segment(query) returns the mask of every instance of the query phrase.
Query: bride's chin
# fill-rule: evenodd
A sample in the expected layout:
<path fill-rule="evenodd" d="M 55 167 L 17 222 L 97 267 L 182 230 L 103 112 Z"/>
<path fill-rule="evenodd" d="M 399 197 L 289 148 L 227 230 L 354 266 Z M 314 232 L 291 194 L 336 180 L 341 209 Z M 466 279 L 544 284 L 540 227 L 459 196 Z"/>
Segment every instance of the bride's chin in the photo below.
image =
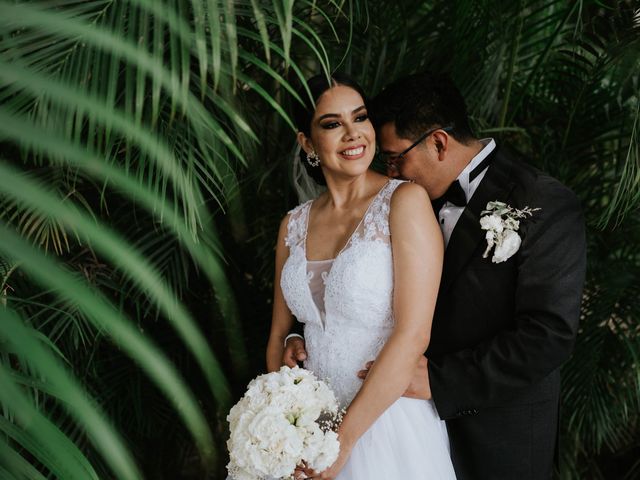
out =
<path fill-rule="evenodd" d="M 365 163 L 357 163 L 359 164 L 353 163 L 340 165 L 338 168 L 327 170 L 324 171 L 325 177 L 328 176 L 344 177 L 345 175 L 351 177 L 356 177 L 366 173 L 371 165 L 371 162 Z"/>
<path fill-rule="evenodd" d="M 368 173 L 370 169 L 371 163 L 367 163 L 367 164 L 362 166 L 358 166 L 358 168 L 351 168 L 346 170 L 345 173 L 350 176 L 353 177 L 360 177 L 365 175 Z"/>
<path fill-rule="evenodd" d="M 370 167 L 373 162 L 373 157 L 369 158 L 364 158 L 352 160 L 347 160 L 346 166 L 351 169 L 366 172 Z"/>

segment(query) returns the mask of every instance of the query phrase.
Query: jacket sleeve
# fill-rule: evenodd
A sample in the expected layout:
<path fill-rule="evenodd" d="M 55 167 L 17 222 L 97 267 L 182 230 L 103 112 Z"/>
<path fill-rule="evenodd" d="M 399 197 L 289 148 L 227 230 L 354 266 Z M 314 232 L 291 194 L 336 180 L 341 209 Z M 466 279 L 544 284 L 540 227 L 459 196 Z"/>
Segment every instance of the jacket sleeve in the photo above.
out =
<path fill-rule="evenodd" d="M 290 334 L 297 334 L 301 336 L 305 335 L 304 334 L 304 325 L 296 319 L 295 320 L 291 329 Z"/>
<path fill-rule="evenodd" d="M 509 328 L 499 332 L 492 338 L 471 348 L 443 355 L 429 361 L 429 379 L 433 398 L 441 418 L 448 419 L 471 413 L 475 413 L 484 408 L 501 405 L 524 390 L 541 381 L 561 366 L 571 353 L 577 332 L 586 266 L 586 248 L 584 220 L 578 200 L 572 192 L 553 179 L 547 176 L 536 179 L 534 193 L 529 197 L 528 206 L 541 208 L 534 219 L 526 219 L 522 223 L 528 222 L 521 246 L 516 255 L 517 275 L 513 319 Z"/>

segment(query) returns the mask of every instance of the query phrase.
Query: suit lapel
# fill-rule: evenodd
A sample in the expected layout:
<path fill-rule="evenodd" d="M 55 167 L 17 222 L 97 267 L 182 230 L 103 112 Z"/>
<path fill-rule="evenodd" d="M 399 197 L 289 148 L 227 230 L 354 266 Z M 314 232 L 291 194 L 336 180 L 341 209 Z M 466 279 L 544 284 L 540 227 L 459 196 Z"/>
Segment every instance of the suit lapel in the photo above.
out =
<path fill-rule="evenodd" d="M 511 161 L 496 148 L 491 154 L 495 156 L 480 184 L 464 210 L 453 231 L 448 245 L 445 251 L 443 272 L 440 293 L 445 293 L 469 261 L 479 242 L 484 239 L 485 233 L 480 227 L 480 215 L 489 201 L 506 201 L 515 183 L 510 179 Z"/>

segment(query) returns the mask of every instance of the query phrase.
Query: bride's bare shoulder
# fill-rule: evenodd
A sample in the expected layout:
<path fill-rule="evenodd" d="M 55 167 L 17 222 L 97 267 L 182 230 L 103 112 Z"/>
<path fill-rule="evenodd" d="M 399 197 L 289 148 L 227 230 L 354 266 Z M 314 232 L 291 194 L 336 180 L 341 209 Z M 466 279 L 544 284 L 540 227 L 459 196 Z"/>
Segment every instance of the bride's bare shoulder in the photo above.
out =
<path fill-rule="evenodd" d="M 391 211 L 396 211 L 408 209 L 423 209 L 432 210 L 430 200 L 425 189 L 419 185 L 411 182 L 402 182 L 395 190 L 391 199 Z"/>

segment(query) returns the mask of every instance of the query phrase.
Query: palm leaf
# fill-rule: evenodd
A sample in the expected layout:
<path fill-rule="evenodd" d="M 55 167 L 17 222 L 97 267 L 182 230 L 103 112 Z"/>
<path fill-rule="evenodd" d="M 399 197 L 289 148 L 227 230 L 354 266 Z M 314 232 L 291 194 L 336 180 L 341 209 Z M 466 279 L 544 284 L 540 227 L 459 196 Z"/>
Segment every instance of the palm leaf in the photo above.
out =
<path fill-rule="evenodd" d="M 12 449 L 4 438 L 0 438 L 0 464 L 6 466 L 7 470 L 3 470 L 3 478 L 15 478 L 37 480 L 46 480 L 46 478 L 34 467 L 18 453 Z M 12 473 L 14 473 L 18 476 L 13 477 Z"/>
<path fill-rule="evenodd" d="M 159 214 L 161 219 L 176 232 L 178 238 L 182 242 L 215 287 L 219 298 L 219 302 L 229 339 L 229 344 L 234 354 L 233 359 L 237 362 L 236 370 L 239 375 L 244 376 L 246 371 L 246 357 L 242 340 L 237 333 L 239 329 L 238 317 L 234 297 L 227 282 L 223 267 L 217 259 L 215 240 L 208 242 L 209 249 L 197 245 L 192 236 L 185 228 L 185 222 L 168 202 L 118 170 L 86 152 L 60 141 L 47 132 L 35 132 L 28 122 L 21 122 L 17 117 L 3 116 L 0 108 L 0 120 L 7 119 L 0 128 L 1 133 L 4 129 L 5 134 L 19 139 L 29 145 L 35 144 L 49 152 L 59 152 L 69 162 L 106 181 L 111 180 L 121 189 L 140 202 L 152 213 Z M 208 232 L 214 232 L 212 225 L 208 224 Z"/>
<path fill-rule="evenodd" d="M 39 374 L 53 384 L 53 388 L 58 392 L 58 398 L 71 416 L 75 417 L 78 423 L 84 425 L 87 433 L 95 447 L 99 447 L 106 460 L 118 477 L 130 479 L 139 478 L 140 475 L 122 440 L 104 419 L 104 415 L 96 406 L 94 402 L 86 398 L 83 389 L 58 361 L 54 355 L 41 345 L 34 333 L 23 326 L 16 316 L 7 311 L 2 314 L 2 322 L 0 322 L 0 336 L 6 341 L 14 345 L 16 349 L 23 354 L 17 356 L 32 365 Z M 54 450 L 54 445 L 48 445 L 49 449 Z"/>
<path fill-rule="evenodd" d="M 12 412 L 22 428 L 22 430 L 4 417 L 0 417 L 0 431 L 29 451 L 59 478 L 79 479 L 98 479 L 97 474 L 86 458 L 74 444 L 53 424 L 33 406 L 30 401 L 17 387 L 11 379 L 5 366 L 0 364 L 0 402 Z"/>
<path fill-rule="evenodd" d="M 108 230 L 97 225 L 83 214 L 56 202 L 56 197 L 47 192 L 46 186 L 28 182 L 14 170 L 0 165 L 0 184 L 4 192 L 25 205 L 29 205 L 54 218 L 60 218 L 72 227 L 81 231 L 95 248 L 116 265 L 126 270 L 136 282 L 154 299 L 185 342 L 191 349 L 206 375 L 213 393 L 223 405 L 227 405 L 229 392 L 225 379 L 216 360 L 189 314 L 177 302 L 158 274 L 145 261 L 140 253 L 128 248 L 126 243 Z"/>
<path fill-rule="evenodd" d="M 212 438 L 206 422 L 197 403 L 177 373 L 155 346 L 130 325 L 108 301 L 67 273 L 51 260 L 29 246 L 15 233 L 0 224 L 0 230 L 4 240 L 0 248 L 4 254 L 21 259 L 25 270 L 37 281 L 74 301 L 87 315 L 96 327 L 107 334 L 138 363 L 174 403 L 174 405 L 196 440 L 205 462 L 212 462 Z"/>
<path fill-rule="evenodd" d="M 229 402 L 226 381 L 197 327 L 176 299 L 184 288 L 190 264 L 203 271 L 216 296 L 218 307 L 210 317 L 222 319 L 232 363 L 239 378 L 247 378 L 247 359 L 237 305 L 227 275 L 217 229 L 206 207 L 209 198 L 233 214 L 234 235 L 239 239 L 245 235 L 242 200 L 235 171 L 246 163 L 245 154 L 254 152 L 257 137 L 243 110 L 243 90 L 237 90 L 236 79 L 242 79 L 287 121 L 287 113 L 279 105 L 279 88 L 293 92 L 284 70 L 290 68 L 302 79 L 301 69 L 290 57 L 291 37 L 302 39 L 327 68 L 328 59 L 320 38 L 299 19 L 293 2 L 268 4 L 201 1 L 160 3 L 144 0 L 123 3 L 58 1 L 52 2 L 1 2 L 0 75 L 0 138 L 22 148 L 22 161 L 28 170 L 35 164 L 82 179 L 87 184 L 64 204 L 55 204 L 60 195 L 6 165 L 0 188 L 4 201 L 33 216 L 25 235 L 39 223 L 52 222 L 59 232 L 49 234 L 57 253 L 68 255 L 56 261 L 40 254 L 3 222 L 3 255 L 20 262 L 19 295 L 4 298 L 39 330 L 40 339 L 53 346 L 42 333 L 61 343 L 68 363 L 76 365 L 97 353 L 101 335 L 107 335 L 145 371 L 173 405 L 194 438 L 204 461 L 212 461 L 212 436 L 190 392 L 156 348 L 139 333 L 125 314 L 105 297 L 122 298 L 125 287 L 142 302 L 136 312 L 138 323 L 145 320 L 152 304 L 188 338 L 187 345 L 208 378 L 209 390 L 223 412 Z M 140 238 L 136 232 L 150 220 L 161 222 L 158 228 L 170 240 L 154 251 L 157 242 Z M 60 430 L 82 445 L 82 419 L 64 417 Z M 11 377 L 13 381 L 30 387 L 37 399 L 51 394 L 42 383 Z M 261 35 L 255 40 L 237 33 L 248 21 L 261 23 Z M 110 265 L 95 268 L 81 259 L 93 250 Z M 87 276 L 81 281 L 59 265 L 60 260 Z M 285 65 L 269 66 L 272 51 L 286 59 Z M 266 85 L 253 75 L 254 71 L 276 83 Z M 267 55 L 264 63 L 255 50 L 260 46 Z M 124 213 L 123 221 L 112 222 L 109 217 Z M 81 378 L 91 378 L 91 363 Z M 208 79 L 213 78 L 214 89 L 207 88 Z M 140 206 L 145 212 L 138 220 Z"/>

